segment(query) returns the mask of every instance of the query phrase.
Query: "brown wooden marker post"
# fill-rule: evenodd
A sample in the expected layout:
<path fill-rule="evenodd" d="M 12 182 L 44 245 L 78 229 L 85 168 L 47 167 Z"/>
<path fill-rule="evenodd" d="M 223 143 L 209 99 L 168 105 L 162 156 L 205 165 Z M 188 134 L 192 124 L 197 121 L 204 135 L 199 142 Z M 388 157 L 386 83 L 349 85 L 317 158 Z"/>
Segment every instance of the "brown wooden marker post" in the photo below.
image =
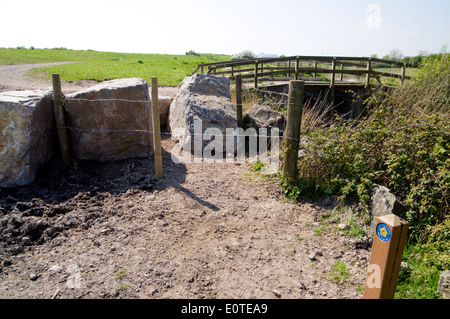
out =
<path fill-rule="evenodd" d="M 60 74 L 52 74 L 53 96 L 53 105 L 54 115 L 57 127 L 57 131 L 62 159 L 66 166 L 69 166 L 71 161 L 69 145 L 68 138 L 65 121 L 64 110 L 62 101 L 63 97 L 62 88 L 61 90 Z"/>
<path fill-rule="evenodd" d="M 409 223 L 394 214 L 381 217 L 377 220 L 376 232 L 374 236 L 371 255 L 369 264 L 364 297 L 366 299 L 393 299 L 395 292 L 398 277 L 404 248 L 407 238 Z"/>
<path fill-rule="evenodd" d="M 153 135 L 154 156 L 155 164 L 155 174 L 157 179 L 162 179 L 163 177 L 162 161 L 161 138 L 161 133 L 158 100 L 159 99 L 158 94 L 158 85 L 156 76 L 151 78 L 152 94 L 152 113 Z"/>

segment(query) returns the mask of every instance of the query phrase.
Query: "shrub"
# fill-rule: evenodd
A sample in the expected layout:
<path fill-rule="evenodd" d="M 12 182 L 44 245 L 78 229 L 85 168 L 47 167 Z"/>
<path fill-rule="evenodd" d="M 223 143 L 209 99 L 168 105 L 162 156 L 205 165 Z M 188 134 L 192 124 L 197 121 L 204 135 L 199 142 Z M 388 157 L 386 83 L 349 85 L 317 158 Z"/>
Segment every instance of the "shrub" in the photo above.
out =
<path fill-rule="evenodd" d="M 408 208 L 407 216 L 413 238 L 423 242 L 430 235 L 434 226 L 448 219 L 450 191 L 450 168 L 449 97 L 449 61 L 446 55 L 439 59 L 435 59 L 423 64 L 411 82 L 389 95 L 380 91 L 364 102 L 369 115 L 359 121 L 344 121 L 338 118 L 337 122 L 324 129 L 316 128 L 308 134 L 310 142 L 306 149 L 306 155 L 299 160 L 299 181 L 297 185 L 282 185 L 287 195 L 291 197 L 339 194 L 341 199 L 345 199 L 356 193 L 362 203 L 362 213 L 369 213 L 371 190 L 374 183 L 388 187 Z"/>
<path fill-rule="evenodd" d="M 193 50 L 191 50 L 185 53 L 185 55 L 188 55 L 199 56 L 201 55 Z"/>

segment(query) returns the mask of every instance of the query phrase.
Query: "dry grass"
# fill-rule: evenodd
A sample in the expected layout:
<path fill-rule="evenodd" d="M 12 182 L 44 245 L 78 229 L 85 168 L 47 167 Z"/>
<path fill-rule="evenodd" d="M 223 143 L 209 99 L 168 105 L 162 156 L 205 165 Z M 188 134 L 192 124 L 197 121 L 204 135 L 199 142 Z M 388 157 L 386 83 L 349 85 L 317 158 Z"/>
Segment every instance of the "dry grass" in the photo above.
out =
<path fill-rule="evenodd" d="M 308 131 L 331 123 L 329 116 L 332 110 L 332 105 L 327 102 L 327 97 L 318 96 L 320 97 L 316 99 L 308 99 L 304 104 L 302 119 L 302 131 Z M 264 103 L 271 104 L 273 109 L 282 113 L 287 114 L 286 107 L 281 103 L 286 102 L 286 97 L 280 95 L 280 98 L 276 99 L 263 97 L 259 93 L 244 86 L 242 94 L 243 104 L 243 114 L 245 115 L 247 111 L 257 103 Z M 236 93 L 235 86 L 231 84 L 230 91 L 230 98 L 236 109 Z"/>

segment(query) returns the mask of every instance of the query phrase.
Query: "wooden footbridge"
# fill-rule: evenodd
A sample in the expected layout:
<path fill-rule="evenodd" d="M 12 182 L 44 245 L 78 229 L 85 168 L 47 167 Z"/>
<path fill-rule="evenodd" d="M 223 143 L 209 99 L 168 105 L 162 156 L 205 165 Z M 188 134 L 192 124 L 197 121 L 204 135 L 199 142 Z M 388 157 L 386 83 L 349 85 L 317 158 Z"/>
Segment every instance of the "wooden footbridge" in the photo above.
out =
<path fill-rule="evenodd" d="M 404 81 L 410 79 L 409 73 L 414 66 L 410 64 L 375 58 L 359 57 L 300 56 L 292 56 L 288 57 L 239 60 L 213 63 L 199 64 L 193 74 L 199 72 L 209 74 L 229 76 L 233 82 L 238 74 L 244 83 L 257 89 L 263 86 L 264 90 L 276 92 L 287 91 L 288 80 L 305 80 L 305 91 L 308 95 L 318 97 L 318 95 L 327 96 L 330 102 L 336 105 L 340 105 L 339 113 L 346 113 L 353 110 L 353 117 L 357 117 L 358 107 L 354 103 L 350 105 L 347 100 L 353 100 L 353 97 L 348 97 L 345 93 L 349 91 L 355 92 L 360 97 L 366 96 L 373 88 L 388 88 L 396 84 L 403 85 Z"/>

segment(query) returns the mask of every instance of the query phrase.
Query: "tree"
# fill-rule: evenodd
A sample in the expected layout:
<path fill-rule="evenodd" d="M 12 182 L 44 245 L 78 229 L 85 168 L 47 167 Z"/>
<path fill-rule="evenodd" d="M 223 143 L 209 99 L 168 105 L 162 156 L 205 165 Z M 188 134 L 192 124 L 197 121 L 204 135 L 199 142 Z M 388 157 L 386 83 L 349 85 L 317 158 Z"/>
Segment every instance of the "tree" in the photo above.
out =
<path fill-rule="evenodd" d="M 231 59 L 232 61 L 239 60 L 252 59 L 256 59 L 256 55 L 251 51 L 249 50 L 245 50 L 241 52 L 233 55 Z"/>
<path fill-rule="evenodd" d="M 403 56 L 402 52 L 398 49 L 392 49 L 389 53 L 389 58 L 391 61 L 398 62 L 403 58 Z"/>

